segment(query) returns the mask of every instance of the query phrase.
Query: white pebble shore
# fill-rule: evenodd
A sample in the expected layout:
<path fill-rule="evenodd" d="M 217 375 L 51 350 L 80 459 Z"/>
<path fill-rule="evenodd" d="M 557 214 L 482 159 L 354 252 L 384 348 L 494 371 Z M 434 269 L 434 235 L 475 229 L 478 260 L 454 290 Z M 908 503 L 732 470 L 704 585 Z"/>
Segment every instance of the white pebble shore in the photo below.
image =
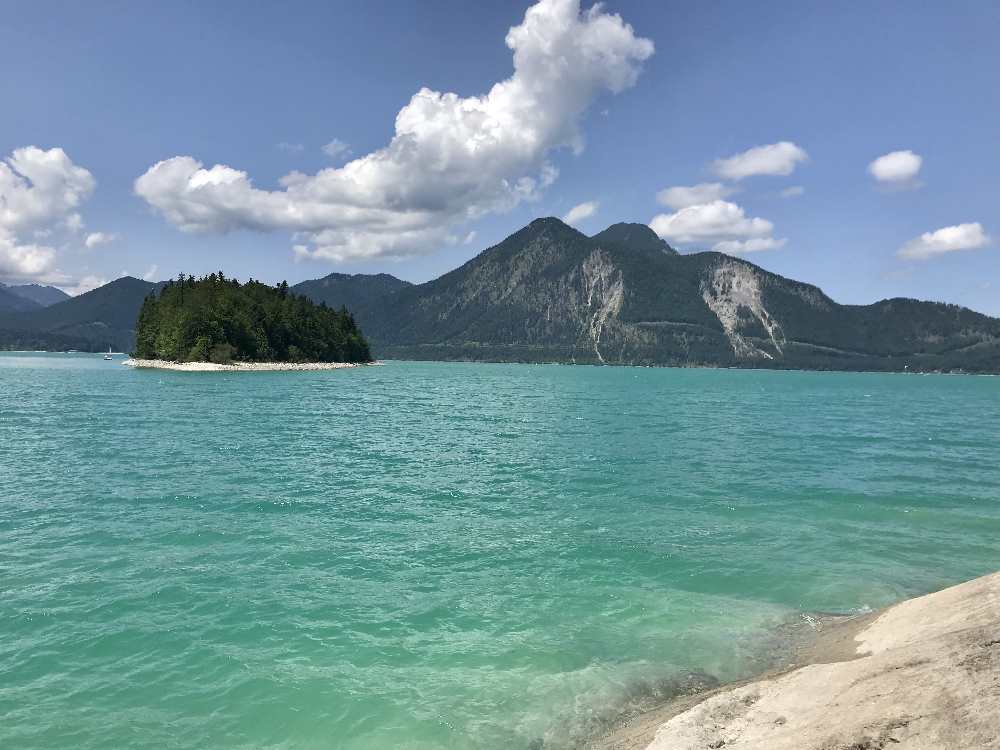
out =
<path fill-rule="evenodd" d="M 123 361 L 123 365 L 136 368 L 143 368 L 195 372 L 232 372 L 255 371 L 302 371 L 329 370 L 358 367 L 362 365 L 354 363 L 334 362 L 314 362 L 302 363 L 280 362 L 239 362 L 231 364 L 221 364 L 206 362 L 177 362 L 162 360 L 136 359 L 130 358 Z"/>

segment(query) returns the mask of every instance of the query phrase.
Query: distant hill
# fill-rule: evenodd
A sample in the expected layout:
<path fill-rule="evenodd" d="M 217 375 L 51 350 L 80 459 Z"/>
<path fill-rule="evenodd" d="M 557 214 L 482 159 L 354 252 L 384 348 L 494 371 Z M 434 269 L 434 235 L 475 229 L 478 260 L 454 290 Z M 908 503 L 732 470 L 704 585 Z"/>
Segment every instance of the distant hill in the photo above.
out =
<path fill-rule="evenodd" d="M 70 299 L 70 295 L 60 289 L 52 286 L 36 284 L 19 285 L 5 286 L 4 289 L 22 298 L 33 302 L 42 307 L 45 307 Z"/>
<path fill-rule="evenodd" d="M 657 236 L 647 225 L 632 223 L 616 223 L 591 238 L 592 241 L 605 246 L 614 246 L 627 251 L 649 254 L 655 257 L 662 254 L 673 255 L 678 255 L 678 252 Z"/>
<path fill-rule="evenodd" d="M 413 285 L 408 282 L 385 273 L 372 275 L 332 273 L 319 279 L 305 281 L 291 287 L 291 291 L 308 297 L 316 302 L 322 302 L 331 307 L 338 308 L 344 306 L 351 310 L 366 306 L 379 299 Z"/>
<path fill-rule="evenodd" d="M 0 313 L 22 312 L 38 309 L 42 306 L 38 303 L 14 292 L 12 288 L 0 284 Z"/>
<path fill-rule="evenodd" d="M 347 305 L 379 358 L 448 359 L 859 370 L 956 370 L 1000 372 L 1000 321 L 956 305 L 896 298 L 862 306 L 837 304 L 816 287 L 776 275 L 744 260 L 713 252 L 678 254 L 643 224 L 617 224 L 590 238 L 554 218 L 538 219 L 455 270 L 418 286 L 387 275 L 337 274 L 295 285 L 291 290 L 336 308 Z M 40 310 L 0 314 L 0 347 L 21 348 L 11 344 L 33 336 L 47 348 L 131 348 L 135 316 L 152 283 L 122 279 L 94 291 Z"/>
<path fill-rule="evenodd" d="M 96 351 L 105 350 L 110 347 L 118 351 L 130 351 L 134 345 L 134 329 L 138 311 L 145 297 L 160 285 L 129 277 L 123 277 L 94 290 L 49 306 L 18 313 L 0 314 L 0 349 L 40 349 L 61 350 L 74 349 Z"/>

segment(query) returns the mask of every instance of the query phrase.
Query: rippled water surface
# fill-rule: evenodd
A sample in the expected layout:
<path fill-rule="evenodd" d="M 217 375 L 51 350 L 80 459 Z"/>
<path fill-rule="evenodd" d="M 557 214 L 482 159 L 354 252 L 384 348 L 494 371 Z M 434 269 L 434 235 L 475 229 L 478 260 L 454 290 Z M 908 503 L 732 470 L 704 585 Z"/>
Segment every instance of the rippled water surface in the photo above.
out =
<path fill-rule="evenodd" d="M 345 371 L 234 374 L 133 371 L 90 355 L 0 355 L 0 748 L 566 748 L 644 691 L 691 671 L 726 680 L 753 670 L 769 632 L 800 613 L 873 607 L 1000 568 L 1000 378 L 470 364 L 402 363 Z"/>

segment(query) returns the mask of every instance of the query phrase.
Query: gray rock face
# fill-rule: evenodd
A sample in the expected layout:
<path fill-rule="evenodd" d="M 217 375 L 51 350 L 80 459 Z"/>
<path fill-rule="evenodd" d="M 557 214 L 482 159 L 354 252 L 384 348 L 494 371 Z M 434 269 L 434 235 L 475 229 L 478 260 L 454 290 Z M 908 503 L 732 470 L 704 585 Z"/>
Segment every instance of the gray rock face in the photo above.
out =
<path fill-rule="evenodd" d="M 745 261 L 716 253 L 678 254 L 643 225 L 617 224 L 590 238 L 554 218 L 538 220 L 448 274 L 425 284 L 406 286 L 361 300 L 352 310 L 379 357 L 482 360 L 829 369 L 1000 371 L 1000 321 L 957 306 L 898 299 L 865 306 L 838 305 L 815 287 L 778 276 Z"/>
<path fill-rule="evenodd" d="M 744 750 L 876 750 L 888 747 L 915 750 L 983 750 L 1000 746 L 1000 574 L 995 574 L 893 606 L 855 636 L 855 658 L 845 661 L 826 658 L 787 673 L 718 691 L 688 710 L 669 718 L 660 726 L 647 750 L 690 750 L 721 747 Z"/>

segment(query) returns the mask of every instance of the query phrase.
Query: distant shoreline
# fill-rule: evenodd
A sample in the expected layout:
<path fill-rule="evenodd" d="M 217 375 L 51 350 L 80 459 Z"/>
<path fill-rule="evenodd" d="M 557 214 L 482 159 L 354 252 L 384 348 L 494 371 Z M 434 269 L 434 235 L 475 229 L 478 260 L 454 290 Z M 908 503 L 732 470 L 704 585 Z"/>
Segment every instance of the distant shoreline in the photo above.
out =
<path fill-rule="evenodd" d="M 944 376 L 1000 377 L 1000 371 L 975 370 L 967 371 L 951 370 L 831 369 L 810 369 L 795 367 L 757 367 L 726 365 L 698 364 L 627 363 L 621 362 L 581 362 L 554 360 L 536 360 L 447 358 L 437 359 L 420 358 L 416 359 L 394 356 L 367 363 L 240 363 L 236 366 L 223 365 L 207 367 L 203 369 L 177 366 L 181 364 L 213 365 L 210 363 L 176 363 L 157 360 L 140 360 L 158 363 L 137 365 L 127 360 L 121 363 L 131 366 L 188 371 L 301 370 L 337 369 L 344 367 L 379 365 L 389 361 L 415 363 L 454 364 L 495 364 L 499 365 L 560 366 L 680 370 L 699 370 L 788 373 L 805 373 Z M 100 355 L 106 351 L 42 349 L 32 350 L 0 349 L 0 353 L 13 354 L 67 354 Z M 111 352 L 116 356 L 125 352 Z"/>
<path fill-rule="evenodd" d="M 590 750 L 689 750 L 737 745 L 748 750 L 785 750 L 827 747 L 882 747 L 886 745 L 968 748 L 991 747 L 1000 723 L 987 709 L 997 697 L 996 636 L 1000 613 L 1000 572 L 926 595 L 903 601 L 876 612 L 829 624 L 818 633 L 814 642 L 796 650 L 790 666 L 698 694 L 682 696 L 624 722 L 589 745 Z"/>
<path fill-rule="evenodd" d="M 220 364 L 208 362 L 175 362 L 163 360 L 133 359 L 129 358 L 120 363 L 126 366 L 139 369 L 157 369 L 190 372 L 241 372 L 264 371 L 309 371 L 330 370 L 361 367 L 361 363 L 333 362 L 309 362 L 305 363 L 283 362 L 240 362 L 229 364 Z"/>

